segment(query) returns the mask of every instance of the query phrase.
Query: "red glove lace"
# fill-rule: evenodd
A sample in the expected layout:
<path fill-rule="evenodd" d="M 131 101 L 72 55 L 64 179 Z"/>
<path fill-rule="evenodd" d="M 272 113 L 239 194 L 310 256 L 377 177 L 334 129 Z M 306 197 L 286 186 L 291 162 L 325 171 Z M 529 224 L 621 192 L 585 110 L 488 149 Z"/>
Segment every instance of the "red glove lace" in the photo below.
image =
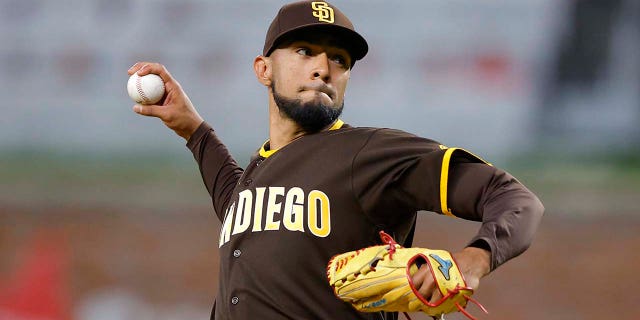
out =
<path fill-rule="evenodd" d="M 388 234 L 383 231 L 380 231 L 379 234 L 383 243 L 389 245 L 389 257 L 391 261 L 394 253 L 395 253 L 396 249 L 397 242 Z"/>
<path fill-rule="evenodd" d="M 389 259 L 391 260 L 393 259 L 393 255 L 396 251 L 396 246 L 398 243 L 394 240 L 392 236 L 381 230 L 379 233 L 381 239 L 383 243 L 387 244 L 389 247 Z M 469 296 L 463 295 L 466 300 L 471 302 L 477 305 L 484 313 L 488 314 L 488 312 L 483 305 L 476 300 Z M 477 319 L 467 312 L 464 307 L 455 302 L 455 304 L 459 311 L 472 320 L 476 320 Z M 407 319 L 412 320 L 409 316 L 405 311 L 403 313 Z M 433 317 L 435 319 L 444 319 L 444 315 L 440 315 L 439 318 Z M 462 288 L 457 288 L 453 291 L 458 291 Z"/>

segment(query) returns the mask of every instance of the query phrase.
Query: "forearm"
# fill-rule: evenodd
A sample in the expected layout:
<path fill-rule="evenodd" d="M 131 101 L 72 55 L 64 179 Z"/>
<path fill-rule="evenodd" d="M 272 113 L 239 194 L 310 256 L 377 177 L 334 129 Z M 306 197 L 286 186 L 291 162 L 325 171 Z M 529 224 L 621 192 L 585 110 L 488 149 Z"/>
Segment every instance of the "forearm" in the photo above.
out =
<path fill-rule="evenodd" d="M 198 163 L 202 178 L 207 190 L 211 196 L 216 213 L 221 220 L 224 218 L 224 209 L 228 202 L 235 186 L 243 171 L 237 164 L 226 147 L 215 134 L 213 130 L 206 122 L 202 122 L 187 142 L 187 146 L 192 152 L 197 163 Z"/>
<path fill-rule="evenodd" d="M 486 242 L 492 254 L 491 261 L 491 271 L 507 261 L 523 253 L 531 244 L 544 211 L 544 207 L 537 197 L 522 185 L 514 181 L 504 186 L 500 190 L 496 190 L 492 197 L 485 203 L 483 212 L 482 225 L 478 233 L 469 243 L 473 244 L 482 241 Z"/>
<path fill-rule="evenodd" d="M 486 165 L 478 164 L 463 163 L 458 165 L 457 173 L 452 181 L 455 190 L 452 194 L 452 207 L 459 209 L 453 212 L 459 217 L 483 222 L 477 234 L 470 242 L 470 246 L 486 249 L 491 252 L 491 271 L 507 261 L 519 255 L 527 249 L 531 244 L 544 211 L 543 205 L 535 195 L 508 173 Z M 463 193 L 462 197 L 456 195 Z M 467 201 L 471 198 L 475 201 Z"/>

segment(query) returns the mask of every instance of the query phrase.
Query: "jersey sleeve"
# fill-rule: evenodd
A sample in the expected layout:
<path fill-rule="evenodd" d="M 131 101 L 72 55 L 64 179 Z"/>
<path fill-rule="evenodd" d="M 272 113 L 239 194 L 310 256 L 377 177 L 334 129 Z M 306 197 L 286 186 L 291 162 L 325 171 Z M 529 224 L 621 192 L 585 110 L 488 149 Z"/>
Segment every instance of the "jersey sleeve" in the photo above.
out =
<path fill-rule="evenodd" d="M 187 146 L 192 152 L 195 159 L 198 164 L 204 184 L 212 199 L 214 209 L 220 221 L 224 221 L 224 208 L 228 205 L 237 182 L 243 173 L 243 169 L 239 167 L 224 144 L 219 139 L 209 124 L 203 122 L 189 139 Z"/>
<path fill-rule="evenodd" d="M 491 270 L 524 252 L 531 244 L 543 214 L 544 208 L 540 200 L 528 189 L 510 174 L 500 169 L 476 163 L 453 163 L 449 187 L 450 198 L 449 203 L 452 211 L 456 216 L 470 220 L 482 221 L 482 225 L 474 238 L 469 242 L 469 246 L 484 248 L 491 252 Z"/>
<path fill-rule="evenodd" d="M 537 197 L 508 173 L 498 169 L 464 149 L 446 147 L 434 141 L 413 136 L 400 132 L 383 130 L 372 136 L 356 157 L 353 168 L 353 188 L 364 212 L 376 223 L 387 225 L 396 225 L 407 219 L 417 211 L 424 210 L 461 218 L 482 222 L 479 232 L 470 242 L 470 246 L 477 246 L 491 251 L 491 270 L 526 250 L 532 241 L 544 209 Z"/>
<path fill-rule="evenodd" d="M 454 216 L 449 202 L 450 198 L 449 184 L 450 174 L 454 164 L 463 162 L 487 164 L 480 158 L 462 149 L 456 148 L 449 148 L 435 141 L 415 136 L 402 131 L 389 129 L 380 129 L 371 136 L 356 157 L 353 166 L 353 186 L 364 212 L 375 218 L 384 217 L 391 219 L 403 219 L 405 215 L 412 214 L 416 211 L 423 210 Z"/>
<path fill-rule="evenodd" d="M 413 216 L 417 210 L 424 210 L 440 212 L 440 189 L 441 166 L 443 153 L 441 145 L 435 141 L 415 136 L 402 131 L 387 129 L 381 129 L 374 132 L 354 158 L 352 166 L 352 186 L 355 196 L 358 200 L 363 212 L 377 224 L 388 225 L 395 225 L 405 220 L 409 216 Z"/>
<path fill-rule="evenodd" d="M 451 194 L 455 194 L 459 195 L 467 192 L 466 187 L 469 189 L 477 187 L 463 184 L 456 185 L 456 188 L 451 187 L 451 183 L 452 177 L 456 175 L 459 171 L 453 169 L 461 166 L 458 164 L 471 163 L 477 163 L 470 168 L 483 168 L 492 167 L 492 165 L 479 157 L 468 151 L 460 148 L 450 148 L 442 146 L 443 152 L 440 166 L 439 193 L 440 210 L 437 212 L 454 217 L 462 217 L 456 208 L 455 215 L 450 203 Z M 472 220 L 478 220 L 477 215 L 469 214 L 465 218 Z M 461 202 L 465 204 L 475 201 L 475 199 L 463 199 L 470 202 Z"/>

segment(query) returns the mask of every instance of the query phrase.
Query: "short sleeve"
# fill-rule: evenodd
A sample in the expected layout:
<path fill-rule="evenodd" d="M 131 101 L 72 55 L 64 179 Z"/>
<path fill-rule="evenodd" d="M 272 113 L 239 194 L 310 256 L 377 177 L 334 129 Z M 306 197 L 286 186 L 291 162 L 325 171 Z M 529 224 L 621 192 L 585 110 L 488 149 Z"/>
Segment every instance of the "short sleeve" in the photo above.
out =
<path fill-rule="evenodd" d="M 454 216 L 449 201 L 449 181 L 454 164 L 460 162 L 474 162 L 487 164 L 484 160 L 463 149 L 457 148 L 449 148 L 433 140 L 422 138 L 400 131 L 383 129 L 371 136 L 369 140 L 355 158 L 353 166 L 353 187 L 362 207 L 363 211 L 376 221 L 383 221 L 389 224 L 396 223 L 417 211 L 424 210 Z"/>
<path fill-rule="evenodd" d="M 439 194 L 440 210 L 437 212 L 450 216 L 456 216 L 451 208 L 450 193 L 452 191 L 460 193 L 460 189 L 464 191 L 464 185 L 454 191 L 449 185 L 451 178 L 453 169 L 457 163 L 478 163 L 485 164 L 489 166 L 493 166 L 479 157 L 468 151 L 460 148 L 446 148 L 442 158 Z"/>
<path fill-rule="evenodd" d="M 373 133 L 355 157 L 352 166 L 352 187 L 364 213 L 377 222 L 392 225 L 421 209 L 431 210 L 437 199 L 441 160 L 443 154 L 441 145 L 435 141 L 419 137 L 402 131 L 389 129 L 379 129 Z M 410 176 L 420 175 L 419 179 L 410 179 Z"/>

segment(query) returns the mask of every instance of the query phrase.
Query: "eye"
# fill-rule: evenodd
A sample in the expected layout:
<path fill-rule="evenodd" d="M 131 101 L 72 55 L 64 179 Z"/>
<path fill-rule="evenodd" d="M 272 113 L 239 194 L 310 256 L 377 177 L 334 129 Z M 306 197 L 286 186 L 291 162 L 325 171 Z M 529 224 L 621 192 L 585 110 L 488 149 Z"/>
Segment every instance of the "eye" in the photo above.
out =
<path fill-rule="evenodd" d="M 342 66 L 346 66 L 347 62 L 347 60 L 343 55 L 337 54 L 332 57 L 332 60 L 336 63 Z"/>
<path fill-rule="evenodd" d="M 298 48 L 296 51 L 296 53 L 301 54 L 299 55 L 310 56 L 311 54 L 311 50 L 309 48 L 303 47 L 302 48 Z"/>

